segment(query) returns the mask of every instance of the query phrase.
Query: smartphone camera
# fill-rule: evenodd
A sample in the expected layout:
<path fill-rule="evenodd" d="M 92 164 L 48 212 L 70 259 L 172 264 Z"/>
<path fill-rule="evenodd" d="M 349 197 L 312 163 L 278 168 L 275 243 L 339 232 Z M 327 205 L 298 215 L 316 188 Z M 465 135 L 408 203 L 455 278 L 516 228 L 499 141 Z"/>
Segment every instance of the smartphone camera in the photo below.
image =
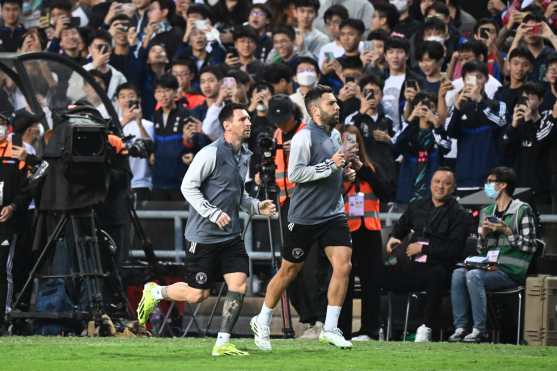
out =
<path fill-rule="evenodd" d="M 411 88 L 417 91 L 419 86 L 418 81 L 410 79 L 411 80 L 407 80 L 406 84 L 406 88 Z"/>
<path fill-rule="evenodd" d="M 489 29 L 485 28 L 480 28 L 479 32 L 480 36 L 480 38 L 485 40 L 489 39 L 490 34 Z"/>
<path fill-rule="evenodd" d="M 135 109 L 139 108 L 139 101 L 137 100 L 132 100 L 128 101 L 128 107 L 131 109 Z"/>

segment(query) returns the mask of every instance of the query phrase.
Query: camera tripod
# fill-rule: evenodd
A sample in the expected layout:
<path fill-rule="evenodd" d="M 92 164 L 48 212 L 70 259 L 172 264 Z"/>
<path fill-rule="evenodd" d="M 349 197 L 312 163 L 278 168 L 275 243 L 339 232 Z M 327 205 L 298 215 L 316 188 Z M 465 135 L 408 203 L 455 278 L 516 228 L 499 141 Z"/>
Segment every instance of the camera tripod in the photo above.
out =
<path fill-rule="evenodd" d="M 263 193 L 266 199 L 272 199 L 268 196 L 274 195 L 273 200 L 277 206 L 278 218 L 281 246 L 285 249 L 285 240 L 282 219 L 282 210 L 276 196 L 277 194 L 277 188 L 274 182 L 274 176 L 268 176 L 263 173 L 261 177 Z M 281 295 L 281 316 L 283 328 L 283 338 L 294 338 L 295 334 L 293 328 L 289 300 L 285 290 Z M 276 256 L 276 252 L 273 240 L 272 225 L 271 217 L 267 217 L 267 225 L 271 254 L 271 265 L 273 276 L 278 272 L 278 260 Z M 274 175 L 274 168 L 272 174 Z"/>
<path fill-rule="evenodd" d="M 57 319 L 88 320 L 94 320 L 96 324 L 100 324 L 104 308 L 102 289 L 102 281 L 107 275 L 103 270 L 94 212 L 91 208 L 63 212 L 42 250 L 15 302 L 14 308 L 20 303 L 31 283 L 35 278 L 48 279 L 71 279 L 75 289 L 73 293 L 76 298 L 80 299 L 80 293 L 84 291 L 86 304 L 78 300 L 71 310 L 63 312 L 26 312 L 14 311 L 10 314 L 10 318 Z M 67 239 L 68 244 L 72 245 L 68 252 L 72 256 L 69 272 L 65 273 L 44 274 L 37 274 L 38 270 L 43 266 L 50 251 L 60 239 L 64 239 L 64 232 L 72 239 Z"/>

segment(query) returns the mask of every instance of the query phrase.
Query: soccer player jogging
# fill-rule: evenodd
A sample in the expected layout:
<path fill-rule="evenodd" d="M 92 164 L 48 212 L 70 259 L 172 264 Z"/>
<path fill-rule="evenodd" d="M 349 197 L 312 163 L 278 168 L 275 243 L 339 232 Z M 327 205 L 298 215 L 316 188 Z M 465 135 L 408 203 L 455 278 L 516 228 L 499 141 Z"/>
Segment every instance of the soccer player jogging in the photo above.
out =
<path fill-rule="evenodd" d="M 224 107 L 218 117 L 224 131 L 224 135 L 198 152 L 183 179 L 181 190 L 190 207 L 185 234 L 188 244 L 185 258 L 186 282 L 179 282 L 169 286 L 160 286 L 151 282 L 146 284 L 137 310 L 139 323 L 143 325 L 147 322 L 149 316 L 161 300 L 184 301 L 190 303 L 199 303 L 209 296 L 211 286 L 222 274 L 228 288 L 223 307 L 221 327 L 212 351 L 212 356 L 233 355 L 247 355 L 248 353 L 237 349 L 229 340 L 232 328 L 237 320 L 243 303 L 249 271 L 249 261 L 241 236 L 241 228 L 239 214 L 240 208 L 251 214 L 274 215 L 277 209 L 271 200 L 259 201 L 248 196 L 244 189 L 244 185 L 251 153 L 244 144 L 251 134 L 251 124 L 248 112 L 240 105 L 232 103 Z"/>
<path fill-rule="evenodd" d="M 318 340 L 342 348 L 349 348 L 353 345 L 344 338 L 338 327 L 338 320 L 348 285 L 348 280 L 351 269 L 351 239 L 347 224 L 342 196 L 343 170 L 346 163 L 344 154 L 341 148 L 341 137 L 335 127 L 339 122 L 339 105 L 330 87 L 319 85 L 310 90 L 305 97 L 305 105 L 312 120 L 292 138 L 288 170 L 288 179 L 296 184 L 292 195 L 288 217 L 288 227 L 286 233 L 286 244 L 280 269 L 268 284 L 264 303 L 260 313 L 250 321 L 257 348 L 266 351 L 271 351 L 270 332 L 272 312 L 282 293 L 302 269 L 304 260 L 312 244 L 317 243 L 324 251 L 332 266 L 333 272 L 328 289 L 328 303 L 325 323 Z M 348 168 L 345 175 L 353 177 L 356 172 Z"/>

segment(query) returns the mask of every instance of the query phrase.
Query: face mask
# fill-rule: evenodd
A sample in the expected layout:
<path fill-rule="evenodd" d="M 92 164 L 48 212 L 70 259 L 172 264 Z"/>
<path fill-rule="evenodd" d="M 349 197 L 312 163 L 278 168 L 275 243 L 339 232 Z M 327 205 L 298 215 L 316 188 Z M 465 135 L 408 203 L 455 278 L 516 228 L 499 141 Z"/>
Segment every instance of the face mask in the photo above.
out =
<path fill-rule="evenodd" d="M 408 1 L 406 0 L 389 0 L 390 4 L 394 5 L 399 13 L 401 13 L 407 10 L 408 8 Z"/>
<path fill-rule="evenodd" d="M 487 197 L 492 200 L 496 200 L 500 192 L 495 189 L 495 183 L 486 183 L 484 186 L 484 192 Z"/>
<path fill-rule="evenodd" d="M 430 36 L 423 39 L 426 41 L 435 41 L 441 43 L 443 45 L 445 41 L 443 37 L 439 36 Z"/>
<path fill-rule="evenodd" d="M 302 86 L 314 86 L 317 81 L 317 75 L 315 72 L 311 71 L 305 71 L 301 72 L 298 72 L 296 76 L 298 84 Z"/>
<path fill-rule="evenodd" d="M 0 125 L 0 140 L 4 140 L 7 136 L 8 128 L 6 125 Z"/>

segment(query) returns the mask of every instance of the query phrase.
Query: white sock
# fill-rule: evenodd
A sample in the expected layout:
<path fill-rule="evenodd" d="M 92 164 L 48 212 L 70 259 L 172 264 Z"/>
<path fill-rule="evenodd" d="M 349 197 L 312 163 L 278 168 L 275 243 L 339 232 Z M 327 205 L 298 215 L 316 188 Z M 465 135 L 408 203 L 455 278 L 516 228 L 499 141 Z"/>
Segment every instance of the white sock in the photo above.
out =
<path fill-rule="evenodd" d="M 162 290 L 162 286 L 156 285 L 152 290 L 151 292 L 153 296 L 154 299 L 159 300 L 163 300 Z"/>
<path fill-rule="evenodd" d="M 220 332 L 218 332 L 216 343 L 217 346 L 220 346 L 229 342 L 230 338 L 230 333 Z"/>
<path fill-rule="evenodd" d="M 338 327 L 338 321 L 340 314 L 341 310 L 341 306 L 332 306 L 328 305 L 327 308 L 326 316 L 325 321 L 323 328 L 326 331 L 331 331 Z"/>
<path fill-rule="evenodd" d="M 272 319 L 272 313 L 273 309 L 268 307 L 263 303 L 262 307 L 257 319 L 259 323 L 266 326 L 270 326 Z"/>

